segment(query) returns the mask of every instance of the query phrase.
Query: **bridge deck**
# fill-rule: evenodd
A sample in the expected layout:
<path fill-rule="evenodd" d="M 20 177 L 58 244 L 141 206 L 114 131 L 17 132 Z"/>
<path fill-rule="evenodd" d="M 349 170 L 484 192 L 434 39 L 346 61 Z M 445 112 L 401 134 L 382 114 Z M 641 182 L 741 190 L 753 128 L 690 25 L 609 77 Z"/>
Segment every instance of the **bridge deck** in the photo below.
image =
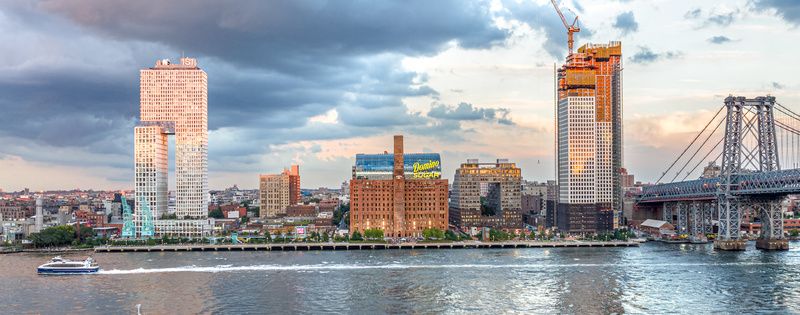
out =
<path fill-rule="evenodd" d="M 731 190 L 731 194 L 741 196 L 779 194 L 793 194 L 800 193 L 800 169 L 785 170 L 766 172 L 754 172 L 737 175 L 733 177 Z M 670 183 L 660 184 L 645 188 L 643 192 L 636 200 L 640 203 L 649 203 L 675 201 L 706 200 L 713 200 L 717 196 L 721 179 L 718 177 Z"/>

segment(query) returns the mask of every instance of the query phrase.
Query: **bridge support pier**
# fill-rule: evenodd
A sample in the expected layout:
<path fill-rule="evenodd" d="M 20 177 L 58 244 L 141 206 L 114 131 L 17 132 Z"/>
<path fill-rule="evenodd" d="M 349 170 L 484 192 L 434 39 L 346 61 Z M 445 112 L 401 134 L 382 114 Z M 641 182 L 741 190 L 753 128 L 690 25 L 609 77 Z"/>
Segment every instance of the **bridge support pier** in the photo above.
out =
<path fill-rule="evenodd" d="M 746 241 L 742 240 L 714 240 L 714 249 L 726 251 L 744 251 L 746 248 Z"/>
<path fill-rule="evenodd" d="M 715 204 L 711 203 L 703 203 L 703 228 L 705 234 L 709 234 L 713 233 L 714 210 L 716 210 Z"/>
<path fill-rule="evenodd" d="M 703 227 L 703 223 L 702 210 L 700 209 L 700 205 L 696 202 L 692 202 L 690 206 L 691 236 L 694 237 L 700 236 L 704 234 Z"/>
<path fill-rule="evenodd" d="M 764 250 L 788 250 L 789 248 L 788 239 L 758 239 L 756 242 L 756 248 Z"/>
<path fill-rule="evenodd" d="M 761 237 L 756 241 L 756 248 L 764 250 L 789 250 L 788 240 L 784 238 L 783 221 L 783 216 L 780 204 L 781 200 L 768 200 L 756 205 L 755 208 L 759 210 L 760 219 L 762 223 Z"/>
<path fill-rule="evenodd" d="M 678 219 L 677 226 L 679 230 L 678 233 L 681 234 L 685 234 L 689 233 L 688 224 L 689 226 L 688 213 L 688 207 L 687 203 L 683 202 L 677 202 Z"/>
<path fill-rule="evenodd" d="M 672 206 L 669 202 L 665 202 L 662 207 L 662 213 L 663 221 L 664 221 L 671 224 L 675 223 L 673 221 Z"/>

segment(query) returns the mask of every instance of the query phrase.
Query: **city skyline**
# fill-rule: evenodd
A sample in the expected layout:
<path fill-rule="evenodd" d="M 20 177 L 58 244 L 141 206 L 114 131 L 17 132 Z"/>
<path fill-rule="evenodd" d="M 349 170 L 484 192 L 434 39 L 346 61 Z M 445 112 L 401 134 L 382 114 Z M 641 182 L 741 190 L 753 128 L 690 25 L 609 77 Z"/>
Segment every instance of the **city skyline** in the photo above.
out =
<path fill-rule="evenodd" d="M 183 53 L 197 58 L 209 74 L 209 188 L 218 189 L 236 184 L 246 188 L 258 188 L 257 173 L 278 173 L 283 165 L 299 164 L 305 169 L 304 187 L 336 187 L 349 176 L 355 153 L 389 151 L 384 138 L 395 133 L 407 134 L 411 152 L 442 152 L 442 171 L 449 180 L 460 162 L 470 158 L 489 160 L 505 157 L 518 163 L 526 180 L 553 180 L 552 67 L 566 55 L 565 34 L 548 1 L 500 1 L 462 6 L 460 2 L 442 2 L 432 7 L 403 10 L 425 4 L 378 4 L 365 18 L 337 24 L 336 7 L 294 3 L 232 8 L 220 3 L 216 13 L 200 17 L 184 16 L 177 10 L 145 4 L 122 9 L 106 4 L 48 2 L 0 4 L 0 24 L 10 31 L 2 36 L 16 48 L 6 53 L 5 73 L 0 78 L 0 109 L 5 113 L 0 132 L 0 186 L 4 191 L 66 189 L 133 189 L 133 126 L 138 125 L 137 71 L 160 58 L 176 59 Z M 793 50 L 800 15 L 774 1 L 740 1 L 721 4 L 613 2 L 606 4 L 563 1 L 561 5 L 580 14 L 584 31 L 578 34 L 575 45 L 619 39 L 625 43 L 625 167 L 640 180 L 651 181 L 711 116 L 727 94 L 774 94 L 786 105 L 800 101 L 791 67 L 779 67 Z M 295 24 L 268 19 L 284 13 L 305 16 L 319 13 L 320 25 Z M 209 29 L 209 45 L 188 39 L 188 30 L 205 24 Z M 125 21 L 151 25 L 161 32 L 129 28 Z M 364 27 L 373 19 L 386 16 L 388 26 Z M 427 20 L 440 16 L 453 23 L 437 24 Z M 742 78 L 736 73 L 768 73 Z M 332 24 L 329 37 L 318 34 Z M 398 34 L 391 25 L 406 30 Z"/>

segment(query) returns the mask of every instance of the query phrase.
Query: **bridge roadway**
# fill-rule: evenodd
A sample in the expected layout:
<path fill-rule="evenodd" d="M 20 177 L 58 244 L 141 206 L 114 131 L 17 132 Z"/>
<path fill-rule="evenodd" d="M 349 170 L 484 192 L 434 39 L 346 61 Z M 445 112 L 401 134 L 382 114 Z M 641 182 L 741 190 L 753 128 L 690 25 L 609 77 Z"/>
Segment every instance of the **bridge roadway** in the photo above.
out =
<path fill-rule="evenodd" d="M 95 252 L 178 252 L 201 251 L 301 251 L 324 250 L 375 250 L 398 249 L 462 249 L 479 248 L 483 249 L 494 248 L 525 248 L 596 247 L 636 247 L 640 244 L 636 242 L 594 242 L 572 241 L 558 241 L 554 242 L 466 242 L 444 243 L 407 243 L 397 244 L 375 243 L 295 243 L 256 244 L 218 245 L 198 244 L 176 245 L 136 246 L 101 246 L 93 248 Z"/>
<path fill-rule="evenodd" d="M 783 170 L 766 172 L 756 172 L 737 175 L 733 175 L 732 182 L 731 194 L 735 196 L 748 196 L 752 197 L 776 195 L 800 194 L 800 169 Z M 716 200 L 721 179 L 717 177 L 654 185 L 644 189 L 642 194 L 637 199 L 637 203 L 657 203 L 677 201 L 701 201 Z"/>

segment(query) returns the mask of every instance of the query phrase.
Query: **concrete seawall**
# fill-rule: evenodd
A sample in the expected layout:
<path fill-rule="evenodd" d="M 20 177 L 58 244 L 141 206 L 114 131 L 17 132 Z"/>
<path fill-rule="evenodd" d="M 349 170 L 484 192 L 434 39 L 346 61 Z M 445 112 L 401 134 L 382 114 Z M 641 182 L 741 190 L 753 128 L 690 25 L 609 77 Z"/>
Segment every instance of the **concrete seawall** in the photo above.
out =
<path fill-rule="evenodd" d="M 640 243 L 632 242 L 484 242 L 480 243 L 471 242 L 467 243 L 413 243 L 395 244 L 373 243 L 295 243 L 259 244 L 217 245 L 198 244 L 192 245 L 121 246 L 110 246 L 94 247 L 95 252 L 109 253 L 114 252 L 178 252 L 201 251 L 306 251 L 329 250 L 375 250 L 398 249 L 475 249 L 480 248 L 484 249 L 493 248 L 566 248 L 570 247 L 579 248 L 604 247 L 638 247 Z"/>

